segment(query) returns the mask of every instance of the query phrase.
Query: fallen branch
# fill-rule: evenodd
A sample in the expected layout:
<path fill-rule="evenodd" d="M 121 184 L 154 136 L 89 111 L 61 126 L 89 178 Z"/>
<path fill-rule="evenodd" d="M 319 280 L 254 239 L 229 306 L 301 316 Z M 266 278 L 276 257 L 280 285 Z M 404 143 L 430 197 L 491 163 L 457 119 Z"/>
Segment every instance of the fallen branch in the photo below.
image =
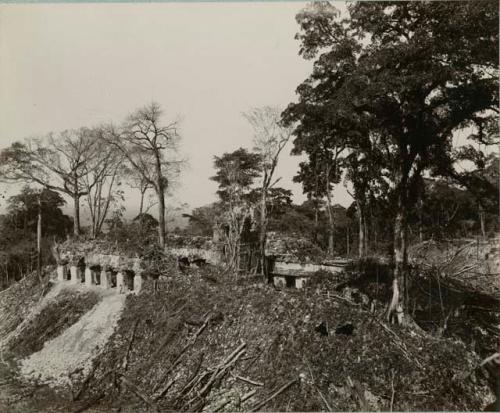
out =
<path fill-rule="evenodd" d="M 234 378 L 252 385 L 257 386 L 261 386 L 265 385 L 263 383 L 254 381 L 248 378 L 237 375 L 231 374 Z"/>
<path fill-rule="evenodd" d="M 159 395 L 154 398 L 155 402 L 157 402 L 162 398 L 165 396 L 168 391 L 176 381 L 175 379 L 174 379 L 170 381 L 160 393 Z"/>
<path fill-rule="evenodd" d="M 214 412 L 218 412 L 220 410 L 224 407 L 231 402 L 231 398 L 227 397 L 229 398 L 224 398 L 213 410 Z"/>
<path fill-rule="evenodd" d="M 255 412 L 257 411 L 264 406 L 269 402 L 282 393 L 298 381 L 298 379 L 294 379 L 283 386 L 270 396 L 250 409 L 251 412 Z"/>
<path fill-rule="evenodd" d="M 94 375 L 99 365 L 99 360 L 97 360 L 94 364 L 92 369 L 88 375 L 84 380 L 81 385 L 80 389 L 75 396 L 73 396 L 72 400 L 75 401 L 79 400 L 79 399 L 88 386 L 88 384 Z"/>
<path fill-rule="evenodd" d="M 126 372 L 128 365 L 128 360 L 130 351 L 134 340 L 137 327 L 139 323 L 139 318 L 134 324 L 134 325 L 130 339 L 128 345 L 126 353 L 123 359 L 122 365 L 122 369 Z"/>
<path fill-rule="evenodd" d="M 322 400 L 325 404 L 329 412 L 333 412 L 333 410 L 327 401 L 323 394 L 317 386 L 315 386 Z"/>
<path fill-rule="evenodd" d="M 146 395 L 133 383 L 122 374 L 119 374 L 121 382 L 125 385 L 137 396 L 145 403 L 156 412 L 160 412 L 160 411 L 157 405 Z"/>
<path fill-rule="evenodd" d="M 242 343 L 238 348 L 231 353 L 223 362 L 222 364 L 217 367 L 209 380 L 199 393 L 197 397 L 203 397 L 207 394 L 214 383 L 224 375 L 228 368 L 232 366 L 239 358 L 243 354 L 246 352 L 245 348 L 247 343 Z"/>
<path fill-rule="evenodd" d="M 183 348 L 170 367 L 165 374 L 165 376 L 166 376 L 172 372 L 175 367 L 179 364 L 182 358 L 186 352 L 190 347 L 194 345 L 197 339 L 201 334 L 207 326 L 210 320 L 211 316 L 212 315 L 208 314 L 203 324 L 202 325 L 197 331 L 190 342 L 183 347 Z"/>
<path fill-rule="evenodd" d="M 191 387 L 196 379 L 200 370 L 204 357 L 204 353 L 201 353 L 199 360 L 195 369 L 193 373 L 187 382 L 187 384 L 179 391 L 179 395 L 183 395 L 186 391 L 187 393 Z"/>
<path fill-rule="evenodd" d="M 396 344 L 403 354 L 408 361 L 413 362 L 420 368 L 423 369 L 422 365 L 416 357 L 411 358 L 413 357 L 410 356 L 406 347 L 402 341 L 396 333 L 383 323 L 379 320 L 376 320 L 393 338 L 394 343 Z"/>
<path fill-rule="evenodd" d="M 250 398 L 254 395 L 255 395 L 256 391 L 255 389 L 254 389 L 242 396 L 240 400 L 241 403 L 244 402 Z"/>
<path fill-rule="evenodd" d="M 180 320 L 177 320 L 172 327 L 171 331 L 166 336 L 162 341 L 157 348 L 153 353 L 150 360 L 154 360 L 162 350 L 164 346 L 168 344 L 174 337 L 179 326 L 183 324 Z"/>
<path fill-rule="evenodd" d="M 73 413 L 81 413 L 88 409 L 105 397 L 105 392 L 101 393 L 97 396 L 91 399 L 86 402 L 81 406 L 75 410 L 74 409 Z"/>
<path fill-rule="evenodd" d="M 394 411 L 393 410 L 393 406 L 395 394 L 394 381 L 395 374 L 394 370 L 392 370 L 391 387 L 391 391 L 392 391 L 391 395 L 390 408 L 390 412 Z"/>

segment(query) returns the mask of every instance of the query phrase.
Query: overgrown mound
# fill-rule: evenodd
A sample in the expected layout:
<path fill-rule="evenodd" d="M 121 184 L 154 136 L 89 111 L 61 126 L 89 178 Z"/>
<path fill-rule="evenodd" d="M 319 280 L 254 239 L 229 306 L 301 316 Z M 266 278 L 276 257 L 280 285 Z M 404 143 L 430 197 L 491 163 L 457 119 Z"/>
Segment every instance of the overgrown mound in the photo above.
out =
<path fill-rule="evenodd" d="M 99 302 L 100 297 L 96 292 L 89 290 L 89 291 L 73 289 L 68 289 L 60 292 L 49 305 L 44 306 L 36 316 L 30 319 L 21 334 L 14 336 L 9 343 L 9 350 L 13 352 L 15 356 L 20 358 L 25 357 L 42 349 L 45 343 L 59 335 L 69 327 L 79 320 L 83 314 L 87 312 Z"/>
<path fill-rule="evenodd" d="M 148 281 L 141 296 L 128 296 L 122 318 L 115 333 L 88 379 L 74 384 L 76 399 L 83 404 L 100 404 L 104 408 L 124 406 L 138 410 L 147 407 L 160 410 L 213 411 L 243 411 L 264 409 L 274 411 L 367 410 L 479 410 L 491 399 L 484 379 L 474 372 L 479 359 L 458 341 L 419 334 L 410 330 L 385 325 L 364 307 L 332 292 L 326 296 L 314 289 L 277 291 L 270 286 L 253 282 L 239 282 L 192 275 L 187 277 L 173 277 L 161 283 L 160 292 L 155 295 Z"/>
<path fill-rule="evenodd" d="M 47 268 L 47 272 L 45 275 L 43 284 L 41 286 L 37 277 L 36 272 L 32 272 L 19 281 L 13 284 L 8 288 L 0 292 L 0 341 L 17 328 L 25 319 L 36 305 L 50 289 L 51 285 L 48 281 L 48 273 L 51 268 Z"/>

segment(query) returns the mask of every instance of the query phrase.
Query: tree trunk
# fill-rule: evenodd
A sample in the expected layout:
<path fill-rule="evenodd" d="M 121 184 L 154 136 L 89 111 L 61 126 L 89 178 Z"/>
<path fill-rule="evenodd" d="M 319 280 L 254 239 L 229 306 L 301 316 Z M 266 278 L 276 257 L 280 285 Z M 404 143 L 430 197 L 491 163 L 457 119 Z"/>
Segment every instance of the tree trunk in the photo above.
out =
<path fill-rule="evenodd" d="M 370 232 L 369 231 L 369 227 L 367 223 L 366 214 L 363 214 L 363 221 L 364 241 L 364 250 L 365 256 L 368 255 L 369 251 L 369 236 Z"/>
<path fill-rule="evenodd" d="M 388 309 L 387 316 L 388 320 L 401 324 L 404 322 L 405 298 L 407 294 L 405 290 L 406 284 L 406 261 L 407 257 L 406 248 L 406 226 L 405 213 L 402 205 L 398 205 L 398 209 L 396 215 L 394 229 L 394 271 L 392 289 L 393 289 L 391 302 Z"/>
<path fill-rule="evenodd" d="M 42 283 L 42 275 L 41 271 L 42 259 L 42 250 L 41 252 L 42 247 L 41 242 L 42 244 L 42 212 L 41 195 L 39 195 L 38 204 L 38 209 L 37 232 L 37 275 L 39 279 L 40 283 Z"/>
<path fill-rule="evenodd" d="M 346 229 L 347 229 L 346 234 L 346 255 L 348 258 L 350 251 L 350 241 L 349 226 L 347 226 Z"/>
<path fill-rule="evenodd" d="M 267 200 L 266 198 L 267 188 L 262 188 L 261 203 L 260 225 L 259 242 L 260 262 L 261 266 L 261 273 L 264 277 L 268 276 L 266 261 L 266 257 L 265 253 L 267 233 Z"/>
<path fill-rule="evenodd" d="M 358 216 L 358 250 L 359 258 L 361 258 L 365 256 L 366 252 L 366 241 L 365 237 L 366 233 L 364 212 L 360 202 L 357 202 Z"/>
<path fill-rule="evenodd" d="M 327 205 L 329 224 L 328 248 L 328 253 L 332 258 L 334 254 L 334 244 L 333 246 L 334 238 L 333 240 L 335 226 L 331 205 L 331 197 L 329 191 L 327 194 Z"/>
<path fill-rule="evenodd" d="M 144 202 L 145 190 L 140 189 L 141 194 L 140 203 L 139 214 L 140 216 L 143 212 Z"/>
<path fill-rule="evenodd" d="M 480 204 L 479 207 L 479 212 L 480 224 L 481 234 L 484 239 L 486 236 L 485 226 L 484 217 L 484 210 Z"/>
<path fill-rule="evenodd" d="M 74 212 L 73 216 L 74 220 L 74 226 L 73 230 L 74 236 L 79 236 L 80 234 L 80 211 L 79 198 L 80 198 L 78 194 L 74 194 L 76 195 L 73 195 L 74 205 Z"/>
<path fill-rule="evenodd" d="M 157 196 L 158 196 L 158 222 L 159 246 L 163 249 L 165 246 L 165 203 L 163 187 L 159 189 Z"/>
<path fill-rule="evenodd" d="M 159 239 L 159 245 L 163 250 L 165 247 L 165 236 L 166 232 L 165 215 L 165 190 L 163 180 L 162 172 L 160 154 L 158 149 L 155 153 L 156 165 L 156 191 L 158 199 L 158 219 L 159 223 L 158 227 Z"/>

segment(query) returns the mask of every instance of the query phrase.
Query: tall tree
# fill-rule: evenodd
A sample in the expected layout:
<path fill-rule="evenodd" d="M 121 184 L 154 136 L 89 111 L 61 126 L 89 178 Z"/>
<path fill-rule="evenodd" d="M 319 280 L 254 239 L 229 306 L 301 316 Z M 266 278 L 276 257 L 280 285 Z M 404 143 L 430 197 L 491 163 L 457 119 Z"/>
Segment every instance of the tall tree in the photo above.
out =
<path fill-rule="evenodd" d="M 254 151 L 261 156 L 260 166 L 262 171 L 261 176 L 259 222 L 259 250 L 261 271 L 264 276 L 268 275 L 265 255 L 268 223 L 268 198 L 269 192 L 272 188 L 281 178 L 274 179 L 274 177 L 280 154 L 290 139 L 292 130 L 291 127 L 284 126 L 281 120 L 281 110 L 276 107 L 265 106 L 260 108 L 255 108 L 243 114 L 252 127 L 253 131 L 253 137 Z"/>
<path fill-rule="evenodd" d="M 5 220 L 5 225 L 12 227 L 14 229 L 23 231 L 23 236 L 36 233 L 39 207 L 39 199 L 42 199 L 41 210 L 43 217 L 42 229 L 44 234 L 52 236 L 65 237 L 70 230 L 72 225 L 71 219 L 62 212 L 61 207 L 66 203 L 59 193 L 46 189 L 40 190 L 32 188 L 28 186 L 24 186 L 19 193 L 8 198 Z"/>
<path fill-rule="evenodd" d="M 394 198 L 394 262 L 393 295 L 387 314 L 389 319 L 404 323 L 407 298 L 406 256 L 407 238 L 407 213 L 418 200 L 417 188 L 425 171 L 449 171 L 454 133 L 467 127 L 477 128 L 477 118 L 484 122 L 498 113 L 498 3 L 490 1 L 468 2 L 359 2 L 348 5 L 349 19 L 341 19 L 337 11 L 328 2 L 314 3 L 296 16 L 302 32 L 297 36 L 301 43 L 300 54 L 309 59 L 316 58 L 313 73 L 298 89 L 300 102 L 288 107 L 288 116 L 308 126 L 319 111 L 323 131 L 353 151 L 364 151 L 372 134 L 378 135 Z"/>
<path fill-rule="evenodd" d="M 85 166 L 98 154 L 100 149 L 91 130 L 87 128 L 81 128 L 76 130 L 69 130 L 56 134 L 50 134 L 40 139 L 27 139 L 23 143 L 17 142 L 0 152 L 0 179 L 11 182 L 31 182 L 39 184 L 46 188 L 68 194 L 73 200 L 74 236 L 80 235 L 80 201 L 81 197 L 88 194 L 88 188 L 94 187 L 95 181 L 85 185 L 84 179 L 90 171 Z"/>
<path fill-rule="evenodd" d="M 100 149 L 89 161 L 84 164 L 85 173 L 83 179 L 83 186 L 87 194 L 86 198 L 91 220 L 91 237 L 94 238 L 100 234 L 111 208 L 121 200 L 123 200 L 123 191 L 120 190 L 121 183 L 120 178 L 123 172 L 123 162 L 125 158 L 121 152 L 117 151 L 114 146 L 108 145 L 103 137 L 105 131 L 101 128 L 95 128 L 93 131 L 96 140 L 100 143 L 99 147 Z"/>
<path fill-rule="evenodd" d="M 179 137 L 178 130 L 178 122 L 174 121 L 164 126 L 161 123 L 162 112 L 160 106 L 154 102 L 137 110 L 129 116 L 123 124 L 118 128 L 110 126 L 106 135 L 107 141 L 116 147 L 126 158 L 131 166 L 144 181 L 154 189 L 158 202 L 158 226 L 159 244 L 162 249 L 165 245 L 166 226 L 165 219 L 165 201 L 166 191 L 169 184 L 169 175 L 177 172 L 181 162 L 175 158 L 177 151 L 177 145 Z"/>
<path fill-rule="evenodd" d="M 261 155 L 249 152 L 245 149 L 241 148 L 231 153 L 226 153 L 219 157 L 215 156 L 214 165 L 217 174 L 211 178 L 219 184 L 219 189 L 217 192 L 220 198 L 225 211 L 223 215 L 221 224 L 224 228 L 225 243 L 226 247 L 226 262 L 230 271 L 237 273 L 240 267 L 240 247 L 242 235 L 248 220 L 253 218 L 255 201 L 254 203 L 251 188 L 254 181 L 261 173 Z"/>

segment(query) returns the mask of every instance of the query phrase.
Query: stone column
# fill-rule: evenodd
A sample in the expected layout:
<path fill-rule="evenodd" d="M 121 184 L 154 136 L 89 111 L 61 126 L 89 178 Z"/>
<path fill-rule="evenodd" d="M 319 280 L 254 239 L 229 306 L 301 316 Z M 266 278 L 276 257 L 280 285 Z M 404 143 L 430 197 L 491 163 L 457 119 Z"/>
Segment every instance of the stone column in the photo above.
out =
<path fill-rule="evenodd" d="M 100 285 L 103 289 L 107 289 L 111 288 L 111 280 L 109 275 L 106 269 L 102 268 L 100 278 Z"/>
<path fill-rule="evenodd" d="M 134 289 L 134 293 L 137 294 L 139 294 L 142 288 L 142 277 L 140 273 L 138 274 L 136 273 L 133 280 Z"/>
<path fill-rule="evenodd" d="M 65 280 L 65 267 L 62 265 L 58 265 L 57 268 L 57 279 L 60 283 L 61 282 Z"/>
<path fill-rule="evenodd" d="M 93 278 L 92 270 L 88 267 L 86 267 L 85 272 L 85 285 L 89 287 L 93 285 L 94 285 Z"/>
<path fill-rule="evenodd" d="M 71 284 L 79 284 L 80 282 L 80 271 L 78 267 L 74 265 L 73 264 L 70 268 L 70 280 Z"/>
<path fill-rule="evenodd" d="M 128 289 L 125 284 L 124 280 L 124 276 L 122 272 L 121 271 L 117 273 L 116 280 L 116 285 L 117 289 L 120 294 L 126 292 Z"/>

